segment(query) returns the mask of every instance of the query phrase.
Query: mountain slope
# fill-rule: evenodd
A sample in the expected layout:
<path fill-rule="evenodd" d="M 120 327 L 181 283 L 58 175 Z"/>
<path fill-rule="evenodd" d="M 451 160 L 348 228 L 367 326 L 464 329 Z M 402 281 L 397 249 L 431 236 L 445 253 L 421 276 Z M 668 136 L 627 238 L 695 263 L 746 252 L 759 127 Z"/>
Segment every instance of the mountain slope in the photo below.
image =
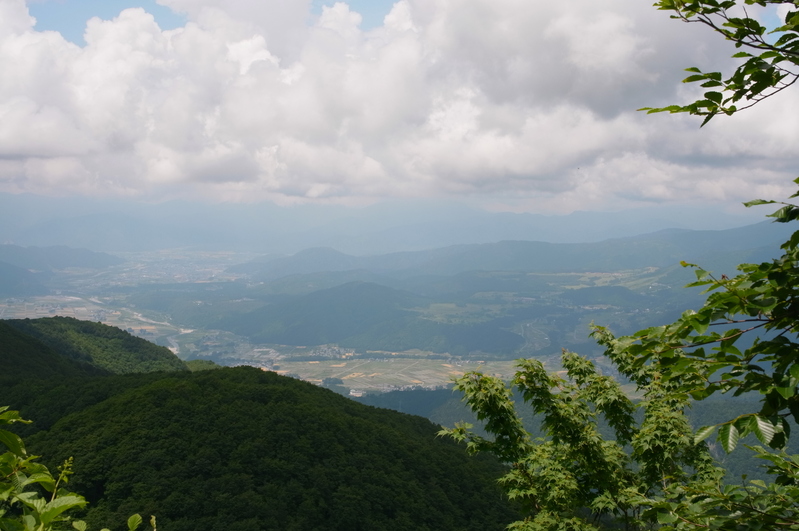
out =
<path fill-rule="evenodd" d="M 0 384 L 5 385 L 24 379 L 66 377 L 107 374 L 107 372 L 86 363 L 80 363 L 65 357 L 35 338 L 20 331 L 12 326 L 6 321 L 0 321 Z"/>
<path fill-rule="evenodd" d="M 157 515 L 159 524 L 170 531 L 219 530 L 232 531 L 283 530 L 465 530 L 502 529 L 513 516 L 494 482 L 499 466 L 493 461 L 467 457 L 463 448 L 435 436 L 437 427 L 424 419 L 368 407 L 306 383 L 248 367 L 193 373 L 114 376 L 95 380 L 116 391 L 92 404 L 82 397 L 84 386 L 54 385 L 26 399 L 33 404 L 22 409 L 26 417 L 53 402 L 79 401 L 86 405 L 28 439 L 30 450 L 48 456 L 53 465 L 72 455 L 76 472 L 69 487 L 85 495 L 90 502 L 87 521 L 122 528 L 125 517 L 132 512 Z"/>
<path fill-rule="evenodd" d="M 134 336 L 118 328 L 88 321 L 83 321 L 68 317 L 49 317 L 51 318 L 8 320 L 3 322 L 36 339 L 64 357 L 82 363 L 90 364 L 112 373 L 150 372 L 155 371 L 187 371 L 186 365 L 168 349 Z"/>

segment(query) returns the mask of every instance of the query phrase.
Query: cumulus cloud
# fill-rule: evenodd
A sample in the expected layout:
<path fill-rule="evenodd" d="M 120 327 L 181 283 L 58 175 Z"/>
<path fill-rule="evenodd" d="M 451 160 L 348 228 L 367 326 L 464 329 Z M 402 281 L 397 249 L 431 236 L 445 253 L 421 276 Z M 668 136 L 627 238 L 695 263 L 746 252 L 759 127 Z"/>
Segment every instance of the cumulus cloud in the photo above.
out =
<path fill-rule="evenodd" d="M 786 194 L 795 166 L 799 124 L 784 117 L 799 114 L 799 96 L 789 93 L 733 119 L 718 118 L 700 131 L 694 118 L 636 113 L 638 107 L 690 101 L 697 89 L 679 84 L 685 67 L 724 68 L 730 65 L 731 46 L 699 26 L 677 23 L 648 5 L 626 0 L 550 2 L 523 0 L 401 0 L 395 3 L 381 26 L 363 31 L 361 15 L 342 2 L 324 7 L 320 16 L 312 17 L 310 0 L 158 0 L 188 18 L 185 27 L 164 31 L 144 9 L 127 9 L 112 20 L 87 20 L 84 48 L 67 42 L 56 32 L 37 32 L 23 0 L 0 0 L 0 173 L 0 191 L 200 197 L 237 201 L 272 200 L 283 202 L 364 202 L 389 197 L 476 197 L 501 209 L 562 211 L 627 207 L 649 202 L 738 201 L 762 195 Z"/>

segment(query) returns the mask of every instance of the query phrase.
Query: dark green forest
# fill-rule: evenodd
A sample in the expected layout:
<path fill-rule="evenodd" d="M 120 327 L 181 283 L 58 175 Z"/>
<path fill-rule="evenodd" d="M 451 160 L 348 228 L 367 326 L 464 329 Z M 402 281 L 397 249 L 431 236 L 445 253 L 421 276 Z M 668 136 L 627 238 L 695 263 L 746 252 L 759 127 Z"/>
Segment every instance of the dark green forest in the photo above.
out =
<path fill-rule="evenodd" d="M 68 359 L 84 364 L 88 364 L 115 374 L 136 372 L 175 371 L 187 370 L 186 365 L 166 348 L 144 340 L 118 328 L 88 321 L 84 321 L 69 317 L 51 317 L 38 319 L 15 319 L 3 321 L 8 325 L 36 339 Z"/>
<path fill-rule="evenodd" d="M 156 514 L 162 530 L 344 529 L 348 530 L 501 529 L 516 516 L 494 481 L 502 469 L 495 460 L 469 458 L 458 445 L 436 436 L 439 427 L 423 418 L 363 405 L 311 384 L 248 367 L 193 372 L 185 371 L 90 375 L 85 364 L 69 359 L 55 347 L 42 347 L 41 341 L 5 324 L 1 328 L 0 370 L 5 374 L 24 357 L 39 349 L 40 356 L 15 375 L 26 380 L 7 381 L 0 389 L 0 403 L 9 404 L 34 423 L 16 428 L 32 453 L 44 455 L 43 461 L 52 469 L 73 456 L 75 473 L 69 487 L 85 496 L 90 505 L 83 516 L 92 528 L 102 526 L 121 527 L 131 513 Z M 93 329 L 78 342 L 85 346 L 115 333 Z M 77 332 L 61 336 L 62 348 Z"/>

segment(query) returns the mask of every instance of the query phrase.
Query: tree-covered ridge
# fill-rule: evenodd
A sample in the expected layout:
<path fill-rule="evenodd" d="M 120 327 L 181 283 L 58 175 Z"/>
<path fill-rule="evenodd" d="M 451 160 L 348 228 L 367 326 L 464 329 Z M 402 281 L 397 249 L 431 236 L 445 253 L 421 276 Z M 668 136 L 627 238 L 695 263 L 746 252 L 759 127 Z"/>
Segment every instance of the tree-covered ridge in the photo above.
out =
<path fill-rule="evenodd" d="M 54 351 L 71 360 L 92 365 L 109 372 L 118 374 L 138 372 L 169 371 L 187 371 L 186 365 L 168 349 L 134 336 L 118 328 L 89 321 L 83 321 L 68 317 L 48 317 L 50 318 L 10 320 L 3 321 L 23 333 L 36 339 Z"/>
<path fill-rule="evenodd" d="M 58 469 L 58 474 L 52 474 L 49 469 L 38 461 L 38 456 L 28 454 L 23 439 L 14 433 L 1 428 L 9 425 L 30 423 L 22 418 L 17 411 L 9 410 L 8 406 L 0 406 L 0 471 L 0 529 L 4 531 L 53 531 L 66 529 L 69 523 L 76 531 L 87 531 L 87 525 L 84 521 L 72 519 L 75 510 L 85 507 L 86 501 L 84 497 L 68 490 L 67 485 L 72 472 L 71 459 L 66 460 Z M 143 522 L 141 515 L 135 514 L 126 519 L 128 531 L 135 531 Z M 151 528 L 156 531 L 156 520 L 154 516 L 150 519 Z"/>
<path fill-rule="evenodd" d="M 10 325 L 8 321 L 0 321 L 0 384 L 7 384 L 24 379 L 39 378 L 67 377 L 96 374 L 108 374 L 106 371 L 87 363 L 82 363 L 60 355 L 57 351 L 35 338 Z"/>
<path fill-rule="evenodd" d="M 74 455 L 74 470 L 69 487 L 90 501 L 84 518 L 93 529 L 99 522 L 119 529 L 131 513 L 155 514 L 162 528 L 172 530 L 383 530 L 500 530 L 514 515 L 492 479 L 501 469 L 495 461 L 470 459 L 451 442 L 435 437 L 437 426 L 421 418 L 365 406 L 309 384 L 249 367 L 190 373 L 124 375 L 92 379 L 86 382 L 66 381 L 16 389 L 15 398 L 24 417 L 36 418 L 53 404 L 63 404 L 60 420 L 51 425 L 35 423 L 40 431 L 27 438 L 30 451 L 47 456 L 47 465 L 55 465 Z"/>

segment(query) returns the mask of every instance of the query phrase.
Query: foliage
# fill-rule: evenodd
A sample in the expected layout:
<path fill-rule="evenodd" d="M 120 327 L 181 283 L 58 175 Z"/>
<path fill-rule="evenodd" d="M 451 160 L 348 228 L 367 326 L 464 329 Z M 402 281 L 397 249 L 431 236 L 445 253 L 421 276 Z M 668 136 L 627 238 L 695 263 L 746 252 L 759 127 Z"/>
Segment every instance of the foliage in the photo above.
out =
<path fill-rule="evenodd" d="M 171 531 L 289 529 L 499 530 L 516 515 L 493 480 L 502 468 L 494 459 L 470 460 L 454 443 L 433 438 L 438 428 L 425 419 L 365 406 L 313 385 L 249 367 L 197 372 L 135 374 L 25 385 L 11 393 L 23 414 L 44 421 L 39 431 L 25 436 L 31 448 L 56 462 L 73 455 L 76 471 L 70 482 L 89 502 L 84 519 L 91 527 L 107 522 L 119 528 L 134 510 L 158 515 L 160 526 Z M 59 414 L 48 413 L 56 406 Z"/>
<path fill-rule="evenodd" d="M 796 0 L 744 0 L 742 5 L 736 0 L 660 0 L 655 4 L 659 9 L 673 12 L 672 17 L 686 22 L 703 24 L 744 50 L 732 56 L 743 61 L 728 78 L 720 72 L 703 72 L 695 66 L 686 70 L 693 73 L 682 82 L 689 83 L 701 82 L 701 87 L 707 89 L 703 98 L 684 106 L 674 105 L 661 108 L 644 108 L 650 113 L 667 111 L 673 113 L 684 112 L 705 117 L 702 126 L 719 113 L 729 115 L 747 108 L 793 85 L 799 77 L 799 10 Z M 789 10 L 782 25 L 770 30 L 747 12 L 747 5 L 764 7 L 786 5 Z"/>
<path fill-rule="evenodd" d="M 652 500 L 683 484 L 710 484 L 719 479 L 721 471 L 714 466 L 704 444 L 695 442 L 683 411 L 686 404 L 655 382 L 648 386 L 642 406 L 645 414 L 639 424 L 633 415 L 635 407 L 613 378 L 599 374 L 591 362 L 565 350 L 562 359 L 567 378 L 548 373 L 538 360 L 519 360 L 517 373 L 511 384 L 539 416 L 543 437 L 533 439 L 523 427 L 512 399 L 512 390 L 497 378 L 473 372 L 458 379 L 456 385 L 493 440 L 468 431 L 471 426 L 462 424 L 439 432 L 466 442 L 469 452 L 491 452 L 512 466 L 501 480 L 510 498 L 522 500 L 529 514 L 525 520 L 511 525 L 509 529 L 540 530 L 594 530 L 613 523 L 629 529 L 640 529 L 658 522 Z M 611 439 L 605 440 L 598 431 L 598 418 L 601 414 L 615 433 Z"/>
<path fill-rule="evenodd" d="M 473 372 L 456 381 L 467 402 L 495 439 L 489 440 L 469 432 L 465 425 L 441 432 L 466 442 L 471 452 L 490 451 L 513 466 L 502 480 L 510 496 L 524 498 L 531 513 L 524 521 L 510 525 L 511 529 L 595 529 L 605 513 L 624 521 L 625 528 L 647 526 L 663 530 L 712 529 L 799 529 L 799 457 L 755 446 L 754 451 L 768 463 L 774 482 L 753 481 L 746 485 L 723 485 L 721 470 L 711 465 L 704 440 L 717 428 L 710 425 L 693 434 L 684 416 L 690 399 L 701 400 L 719 391 L 740 395 L 757 392 L 762 396 L 760 412 L 741 415 L 719 425 L 717 438 L 726 451 L 733 450 L 742 436 L 751 433 L 774 450 L 784 448 L 790 435 L 789 416 L 799 422 L 799 342 L 795 341 L 799 326 L 799 230 L 782 245 L 783 256 L 768 263 L 739 265 L 739 275 L 717 277 L 696 266 L 696 286 L 703 286 L 709 294 L 700 311 L 686 311 L 671 325 L 649 328 L 619 339 L 602 326 L 592 332 L 620 373 L 644 391 L 643 421 L 636 426 L 617 385 L 607 378 L 591 392 L 592 383 L 603 379 L 585 362 L 574 364 L 575 356 L 565 352 L 563 362 L 569 380 L 547 375 L 539 363 L 522 361 L 513 383 L 542 418 L 546 437 L 531 442 L 516 413 L 509 389 L 496 379 Z M 705 73 L 694 67 L 685 82 L 702 82 L 705 98 L 688 105 L 645 110 L 679 112 L 705 116 L 703 125 L 719 113 L 731 115 L 791 86 L 799 76 L 799 13 L 797 0 L 727 0 L 661 0 L 654 5 L 674 13 L 673 18 L 704 24 L 745 50 L 733 56 L 745 60 L 727 80 L 719 72 Z M 778 37 L 766 38 L 766 28 L 748 14 L 746 6 L 789 5 L 784 24 L 770 32 Z M 594 430 L 596 413 L 604 413 L 616 431 L 616 441 L 603 441 Z M 799 206 L 784 203 L 772 216 L 780 223 L 799 219 Z M 775 202 L 755 200 L 746 206 Z M 629 443 L 629 456 L 620 446 Z"/>
<path fill-rule="evenodd" d="M 799 457 L 757 446 L 752 449 L 767 463 L 773 482 L 753 481 L 746 485 L 724 485 L 722 470 L 712 465 L 704 440 L 718 428 L 717 439 L 726 451 L 732 451 L 742 437 L 753 433 L 763 444 L 779 450 L 786 445 L 790 432 L 789 418 L 799 422 L 799 342 L 795 339 L 799 328 L 799 230 L 782 247 L 783 255 L 769 263 L 739 265 L 740 275 L 715 277 L 697 266 L 695 286 L 706 287 L 707 298 L 701 309 L 685 311 L 673 324 L 645 329 L 629 336 L 616 337 L 606 328 L 595 327 L 593 334 L 619 372 L 644 393 L 642 422 L 636 425 L 631 414 L 632 406 L 612 379 L 598 375 L 589 362 L 566 352 L 562 360 L 568 379 L 546 374 L 539 362 L 521 361 L 513 383 L 540 418 L 545 437 L 533 441 L 523 428 L 511 398 L 511 392 L 499 380 L 473 372 L 456 381 L 468 404 L 495 439 L 487 440 L 461 426 L 441 432 L 465 442 L 471 452 L 489 451 L 513 466 L 502 480 L 511 497 L 525 500 L 531 516 L 515 525 L 518 529 L 591 529 L 607 515 L 624 522 L 626 528 L 658 524 L 663 529 L 742 529 L 766 527 L 779 528 L 799 525 Z M 717 392 L 745 395 L 756 392 L 761 396 L 759 412 L 740 415 L 717 426 L 703 427 L 693 434 L 684 414 L 691 400 L 702 400 Z M 596 431 L 596 415 L 601 413 L 616 431 L 614 440 L 603 440 Z M 799 207 L 785 203 L 773 216 L 778 223 L 799 219 Z M 774 202 L 757 200 L 748 205 Z"/>
<path fill-rule="evenodd" d="M 108 373 L 103 370 L 84 363 L 80 363 L 60 355 L 40 341 L 20 331 L 8 324 L 8 321 L 0 321 L 0 386 L 13 384 L 23 379 L 77 376 L 93 374 L 98 375 Z"/>
<path fill-rule="evenodd" d="M 593 335 L 607 348 L 606 353 L 617 365 L 621 373 L 645 386 L 656 378 L 672 387 L 675 395 L 701 400 L 717 392 L 730 393 L 737 396 L 757 392 L 761 397 L 760 412 L 740 415 L 719 425 L 717 439 L 727 452 L 734 449 L 742 436 L 752 433 L 764 444 L 776 449 L 784 448 L 790 434 L 789 418 L 799 422 L 799 343 L 795 340 L 799 327 L 799 234 L 798 230 L 782 245 L 783 255 L 771 262 L 739 265 L 739 275 L 716 277 L 695 265 L 697 280 L 692 286 L 704 286 L 709 294 L 703 307 L 696 311 L 687 311 L 672 324 L 643 330 L 631 336 L 615 338 L 607 329 L 597 327 Z M 753 482 L 747 486 L 729 486 L 723 489 L 692 488 L 678 493 L 683 500 L 658 506 L 668 510 L 675 529 L 683 528 L 681 522 L 732 525 L 733 515 L 748 515 L 777 527 L 799 525 L 799 457 L 756 447 L 757 456 L 770 462 L 768 470 L 774 477 L 774 483 Z M 799 207 L 781 202 L 782 208 L 770 216 L 780 223 L 799 219 Z M 695 440 L 702 441 L 715 431 L 715 426 L 698 429 Z M 746 205 L 771 204 L 775 201 L 755 200 Z"/>
<path fill-rule="evenodd" d="M 184 363 L 168 349 L 146 341 L 116 327 L 68 317 L 47 317 L 49 318 L 5 320 L 5 323 L 34 338 L 65 357 L 81 363 L 92 365 L 105 371 L 119 374 L 124 373 L 162 371 L 184 371 L 188 370 Z"/>
<path fill-rule="evenodd" d="M 709 294 L 701 309 L 686 311 L 671 325 L 652 327 L 618 339 L 606 328 L 595 327 L 593 334 L 619 372 L 644 393 L 642 422 L 638 425 L 631 414 L 633 408 L 613 379 L 598 375 L 589 362 L 565 351 L 563 363 L 568 379 L 546 374 L 540 362 L 520 361 L 513 383 L 540 418 L 545 437 L 533 441 L 523 427 L 511 399 L 511 391 L 498 379 L 472 372 L 457 381 L 457 387 L 494 439 L 489 440 L 468 431 L 467 425 L 441 431 L 466 443 L 471 452 L 489 451 L 513 466 L 502 480 L 510 497 L 524 500 L 531 515 L 510 527 L 521 529 L 594 529 L 604 516 L 623 521 L 626 528 L 658 524 L 663 530 L 704 528 L 717 529 L 779 528 L 799 525 L 799 457 L 758 447 L 753 448 L 759 458 L 767 460 L 774 482 L 753 481 L 746 485 L 723 485 L 723 470 L 713 466 L 704 441 L 717 427 L 708 426 L 693 433 L 684 415 L 690 400 L 702 400 L 719 391 L 740 395 L 756 392 L 762 396 L 760 412 L 740 415 L 719 425 L 717 438 L 726 451 L 732 451 L 742 436 L 752 433 L 764 444 L 777 449 L 784 447 L 790 434 L 790 417 L 799 422 L 799 342 L 795 341 L 799 326 L 799 230 L 782 247 L 783 255 L 769 263 L 739 265 L 739 275 L 717 277 L 695 265 L 697 280 L 690 286 L 703 286 Z M 785 204 L 771 216 L 780 223 L 799 219 L 798 206 Z M 596 415 L 602 413 L 615 431 L 614 440 L 602 440 L 596 429 Z M 757 199 L 747 205 L 774 203 Z"/>
<path fill-rule="evenodd" d="M 72 459 L 67 459 L 59 469 L 58 477 L 54 477 L 46 467 L 37 461 L 37 457 L 29 455 L 21 438 L 10 431 L 0 429 L 0 442 L 8 450 L 0 456 L 0 531 L 53 531 L 67 528 L 67 524 L 78 531 L 86 531 L 87 525 L 83 520 L 73 520 L 66 513 L 86 506 L 86 500 L 81 496 L 65 489 L 72 471 Z M 20 417 L 19 413 L 4 406 L 0 408 L 0 425 L 28 422 Z M 134 531 L 142 524 L 142 518 L 137 513 L 128 518 L 127 525 L 129 531 Z M 151 517 L 151 526 L 155 530 L 155 518 Z"/>
<path fill-rule="evenodd" d="M 752 432 L 765 444 L 775 448 L 783 447 L 790 432 L 789 416 L 799 423 L 799 344 L 796 340 L 799 324 L 799 231 L 782 245 L 783 255 L 769 263 L 739 265 L 739 275 L 717 277 L 693 264 L 683 264 L 695 268 L 697 279 L 691 286 L 702 286 L 709 295 L 701 309 L 685 311 L 681 317 L 669 325 L 649 328 L 630 336 L 616 338 L 608 330 L 598 327 L 593 335 L 607 348 L 606 354 L 615 361 L 625 376 L 637 379 L 657 368 L 658 376 L 676 386 L 676 391 L 700 401 L 716 392 L 731 392 L 736 396 L 751 392 L 763 395 L 760 413 L 743 415 L 721 425 L 718 438 L 727 451 L 732 450 L 741 436 Z M 787 222 L 799 218 L 799 207 L 785 203 L 773 216 L 777 222 Z M 700 437 L 707 437 L 713 430 L 700 430 Z M 748 205 L 774 202 L 757 200 Z"/>
<path fill-rule="evenodd" d="M 214 370 L 219 369 L 222 367 L 211 360 L 199 359 L 186 361 L 185 363 L 189 370 L 193 372 L 208 370 Z"/>

